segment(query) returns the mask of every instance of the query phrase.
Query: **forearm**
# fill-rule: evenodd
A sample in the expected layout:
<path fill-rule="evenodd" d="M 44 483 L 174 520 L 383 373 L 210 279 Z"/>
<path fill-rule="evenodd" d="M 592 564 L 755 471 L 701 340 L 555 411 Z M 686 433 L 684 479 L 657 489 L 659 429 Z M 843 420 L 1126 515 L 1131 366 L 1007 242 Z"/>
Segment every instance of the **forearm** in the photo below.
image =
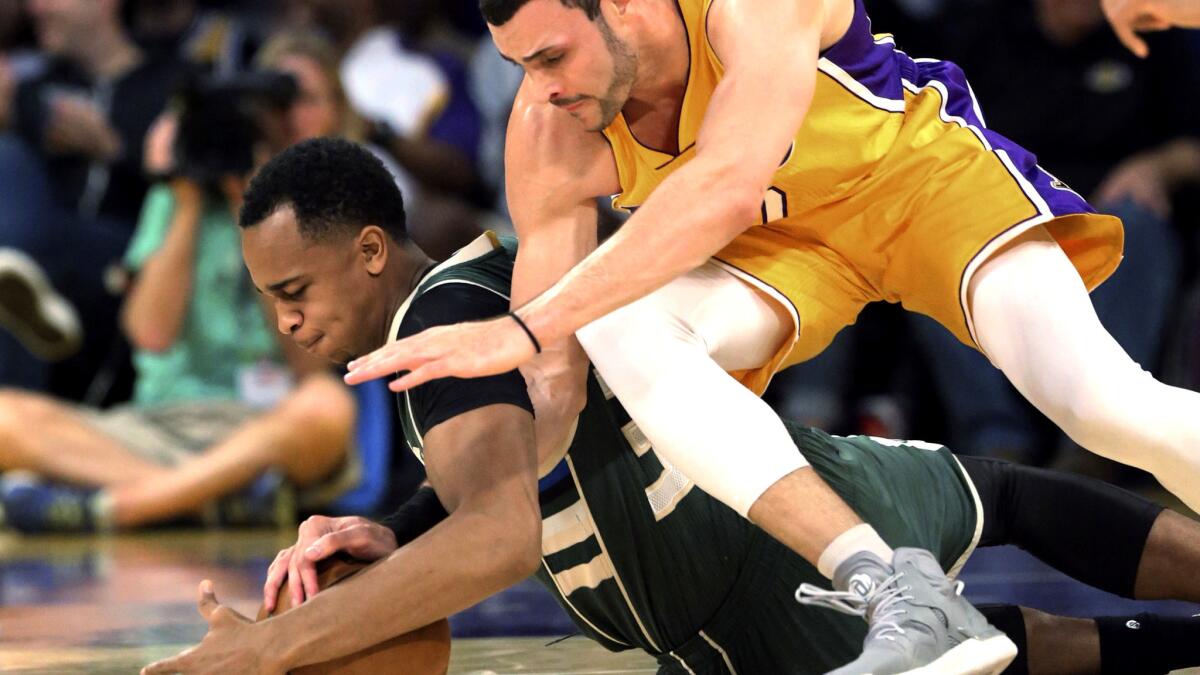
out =
<path fill-rule="evenodd" d="M 122 324 L 132 343 L 142 349 L 161 351 L 170 347 L 178 336 L 183 324 L 192 293 L 194 263 L 200 216 L 199 208 L 177 207 L 163 246 L 143 266 L 122 310 Z"/>
<path fill-rule="evenodd" d="M 731 183 L 726 177 L 730 167 L 693 160 L 662 183 L 647 201 L 619 231 L 572 269 L 547 291 L 521 307 L 518 313 L 542 342 L 552 342 L 566 337 L 593 320 L 644 296 L 703 263 L 755 222 L 761 195 L 753 199 L 754 190 L 741 183 Z"/>
<path fill-rule="evenodd" d="M 536 214 L 523 219 L 519 210 L 513 214 L 518 224 L 518 232 L 532 230 L 522 239 L 513 274 L 511 304 L 516 309 L 549 288 L 576 264 L 596 248 L 596 210 L 593 202 L 575 205 L 569 218 L 547 224 Z M 541 354 L 520 368 L 536 411 L 535 430 L 539 458 L 558 454 L 576 419 L 586 403 L 586 379 L 588 360 L 575 338 L 571 336 L 565 339 L 545 343 Z M 521 227 L 526 221 L 533 221 L 534 228 Z"/>
<path fill-rule="evenodd" d="M 348 581 L 317 594 L 297 611 L 287 612 L 261 624 L 269 633 L 269 644 L 278 645 L 285 670 L 354 653 L 395 636 L 410 632 L 464 609 L 530 575 L 536 562 L 539 546 L 535 532 L 513 537 L 512 520 L 501 519 L 499 513 L 463 508 L 418 539 Z"/>

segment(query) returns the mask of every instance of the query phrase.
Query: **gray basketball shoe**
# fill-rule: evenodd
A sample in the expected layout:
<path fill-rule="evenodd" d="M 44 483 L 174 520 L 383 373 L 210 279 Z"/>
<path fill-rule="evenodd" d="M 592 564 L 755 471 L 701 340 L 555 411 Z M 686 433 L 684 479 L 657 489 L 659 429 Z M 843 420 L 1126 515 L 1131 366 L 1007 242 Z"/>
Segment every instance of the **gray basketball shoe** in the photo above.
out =
<path fill-rule="evenodd" d="M 994 675 L 1000 673 L 1017 655 L 1016 645 L 1003 633 L 994 627 L 961 595 L 962 583 L 949 581 L 934 556 L 922 549 L 898 548 L 890 565 L 868 552 L 859 553 L 844 562 L 835 572 L 834 587 L 845 590 L 831 591 L 805 583 L 796 591 L 796 599 L 803 604 L 824 607 L 867 618 L 869 627 L 862 655 L 854 661 L 834 671 L 829 675 L 893 675 L 907 673 L 926 675 Z"/>

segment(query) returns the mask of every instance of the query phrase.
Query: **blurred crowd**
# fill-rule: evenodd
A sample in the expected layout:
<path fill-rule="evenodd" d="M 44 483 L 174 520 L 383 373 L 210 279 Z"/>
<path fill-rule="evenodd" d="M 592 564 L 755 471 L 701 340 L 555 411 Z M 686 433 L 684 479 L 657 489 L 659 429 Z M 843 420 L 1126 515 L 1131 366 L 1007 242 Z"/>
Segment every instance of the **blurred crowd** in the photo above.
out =
<path fill-rule="evenodd" d="M 488 229 L 508 231 L 503 185 L 503 130 L 522 71 L 498 55 L 473 0 L 265 0 L 249 3 L 191 0 L 0 0 L 0 473 L 0 496 L 9 524 L 28 531 L 126 528 L 183 521 L 224 525 L 280 523 L 304 511 L 380 512 L 401 501 L 421 477 L 391 425 L 391 404 L 382 386 L 347 389 L 332 370 L 290 346 L 244 272 L 235 220 L 245 185 L 257 166 L 294 142 L 334 134 L 363 143 L 385 162 L 403 192 L 411 237 L 427 252 L 444 257 Z M 876 32 L 892 32 L 908 54 L 952 60 L 965 68 L 989 125 L 1035 151 L 1046 169 L 1126 225 L 1126 258 L 1117 274 L 1093 296 L 1103 323 L 1134 358 L 1167 382 L 1200 388 L 1200 298 L 1195 279 L 1200 158 L 1200 36 L 1177 30 L 1151 36 L 1151 58 L 1139 60 L 1119 45 L 1094 0 L 865 0 Z M 1068 468 L 1137 485 L 1143 478 L 1081 452 L 1036 413 L 987 361 L 926 318 L 875 306 L 825 354 L 777 377 L 767 397 L 781 414 L 837 432 L 926 438 L 963 452 Z"/>

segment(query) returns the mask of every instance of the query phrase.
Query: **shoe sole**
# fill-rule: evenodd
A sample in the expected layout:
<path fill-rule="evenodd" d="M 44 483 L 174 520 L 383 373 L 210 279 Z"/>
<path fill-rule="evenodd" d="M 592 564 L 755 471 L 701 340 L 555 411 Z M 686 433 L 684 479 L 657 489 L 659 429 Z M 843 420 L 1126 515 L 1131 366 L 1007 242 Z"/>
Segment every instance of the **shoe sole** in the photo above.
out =
<path fill-rule="evenodd" d="M 55 292 L 44 275 L 28 257 L 15 251 L 1 251 L 0 256 L 0 324 L 8 327 L 22 344 L 38 357 L 48 361 L 62 360 L 78 350 L 81 340 L 81 331 L 78 317 L 68 302 Z"/>
<path fill-rule="evenodd" d="M 900 675 L 1000 675 L 1017 655 L 1017 647 L 1007 635 L 1001 634 L 984 639 L 971 639 L 949 650 L 935 661 L 916 669 L 905 671 Z"/>

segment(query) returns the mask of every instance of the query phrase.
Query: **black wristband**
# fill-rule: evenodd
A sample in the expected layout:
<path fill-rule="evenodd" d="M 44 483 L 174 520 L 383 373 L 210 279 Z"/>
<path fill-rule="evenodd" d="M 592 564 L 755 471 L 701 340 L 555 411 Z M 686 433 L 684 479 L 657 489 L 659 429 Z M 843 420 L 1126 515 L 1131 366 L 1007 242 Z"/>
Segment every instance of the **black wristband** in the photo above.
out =
<path fill-rule="evenodd" d="M 379 522 L 393 531 L 398 547 L 405 545 L 423 534 L 446 518 L 448 513 L 440 502 L 432 487 L 426 486 L 420 488 L 406 503 L 399 507 L 396 511 Z"/>
<path fill-rule="evenodd" d="M 533 333 L 521 318 L 512 311 L 506 313 L 524 330 L 535 348 L 535 353 L 540 354 L 542 350 L 539 342 Z"/>

